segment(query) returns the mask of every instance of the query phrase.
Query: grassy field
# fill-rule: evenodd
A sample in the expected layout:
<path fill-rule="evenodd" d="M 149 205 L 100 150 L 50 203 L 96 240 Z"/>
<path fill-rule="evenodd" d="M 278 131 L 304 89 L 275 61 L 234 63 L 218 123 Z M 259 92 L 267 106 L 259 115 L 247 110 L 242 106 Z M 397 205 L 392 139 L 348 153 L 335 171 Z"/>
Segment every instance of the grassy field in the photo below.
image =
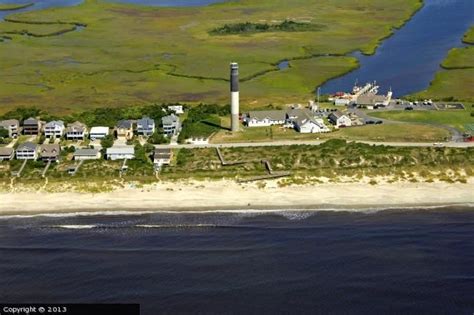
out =
<path fill-rule="evenodd" d="M 474 89 L 472 88 L 474 85 L 474 47 L 470 47 L 459 48 L 455 48 L 450 51 L 447 57 L 442 63 L 441 65 L 444 69 L 438 72 L 427 90 L 415 94 L 415 97 L 437 99 L 449 99 L 469 101 L 474 102 Z M 474 43 L 474 26 L 464 36 L 463 41 L 467 43 Z"/>
<path fill-rule="evenodd" d="M 450 136 L 447 130 L 437 127 L 407 123 L 401 124 L 370 125 L 340 129 L 334 132 L 322 134 L 300 134 L 293 130 L 283 128 L 279 126 L 266 127 L 244 128 L 242 132 L 233 134 L 225 130 L 221 130 L 217 134 L 213 136 L 211 142 L 215 143 L 234 142 L 260 142 L 280 140 L 301 140 L 334 139 L 357 140 L 399 142 L 406 142 L 443 141 Z"/>
<path fill-rule="evenodd" d="M 7 3 L 2 3 L 4 4 L 0 4 L 0 11 L 4 11 L 17 10 L 25 8 L 33 5 L 33 3 L 18 4 L 12 3 L 11 4 Z"/>
<path fill-rule="evenodd" d="M 450 126 L 462 131 L 466 129 L 466 125 L 470 124 L 474 124 L 474 118 L 471 114 L 471 108 L 464 110 L 431 111 L 392 111 L 371 113 L 371 116 L 392 120 L 411 122 L 431 123 L 433 124 Z"/>
<path fill-rule="evenodd" d="M 2 84 L 0 91 L 0 113 L 18 106 L 35 105 L 57 113 L 68 113 L 101 106 L 127 106 L 157 102 L 228 102 L 228 66 L 230 61 L 239 61 L 241 68 L 243 105 L 257 107 L 271 103 L 280 104 L 307 100 L 316 86 L 328 79 L 343 74 L 357 66 L 355 59 L 337 56 L 358 49 L 371 54 L 381 39 L 391 34 L 393 28 L 401 26 L 421 5 L 421 0 L 366 0 L 357 2 L 350 0 L 244 0 L 201 7 L 161 8 L 112 3 L 99 0 L 86 0 L 82 5 L 66 8 L 58 8 L 14 14 L 8 17 L 10 21 L 0 23 L 0 37 L 9 32 L 27 31 L 32 34 L 49 34 L 49 27 L 57 31 L 76 23 L 88 25 L 82 29 L 57 36 L 39 37 L 11 35 L 12 40 L 0 43 L 0 77 Z M 320 25 L 324 27 L 302 32 L 272 32 L 232 35 L 209 35 L 210 30 L 226 25 L 244 22 L 277 24 L 287 20 Z M 290 59 L 290 68 L 281 72 L 275 71 L 278 61 Z M 39 23 L 55 23 L 48 26 Z"/>

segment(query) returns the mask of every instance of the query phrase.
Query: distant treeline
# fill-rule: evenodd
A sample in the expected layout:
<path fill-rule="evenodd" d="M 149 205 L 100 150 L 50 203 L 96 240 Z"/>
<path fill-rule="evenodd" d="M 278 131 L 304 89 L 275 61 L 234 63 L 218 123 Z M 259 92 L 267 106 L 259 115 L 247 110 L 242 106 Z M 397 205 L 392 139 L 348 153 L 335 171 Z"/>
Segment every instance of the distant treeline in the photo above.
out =
<path fill-rule="evenodd" d="M 230 24 L 226 24 L 222 27 L 216 28 L 210 31 L 210 34 L 215 35 L 242 34 L 254 33 L 269 32 L 295 32 L 318 31 L 322 29 L 326 26 L 325 25 L 309 23 L 297 22 L 289 20 L 285 20 L 284 22 L 278 24 L 256 23 L 247 22 L 243 23 Z"/>

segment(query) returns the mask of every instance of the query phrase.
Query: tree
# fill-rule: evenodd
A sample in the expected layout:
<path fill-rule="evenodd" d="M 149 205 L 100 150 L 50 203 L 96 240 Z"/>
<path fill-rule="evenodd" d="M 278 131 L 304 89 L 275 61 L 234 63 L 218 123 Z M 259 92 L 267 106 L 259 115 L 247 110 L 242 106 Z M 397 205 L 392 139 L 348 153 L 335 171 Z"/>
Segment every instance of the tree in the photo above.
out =
<path fill-rule="evenodd" d="M 153 133 L 148 139 L 148 143 L 153 144 L 161 144 L 168 143 L 168 139 L 162 133 L 157 131 L 158 132 Z"/>
<path fill-rule="evenodd" d="M 1 128 L 0 129 L 0 138 L 7 138 L 9 137 L 9 133 L 7 129 Z"/>
<path fill-rule="evenodd" d="M 114 142 L 114 139 L 112 135 L 108 135 L 101 140 L 101 144 L 102 148 L 106 149 L 112 147 Z"/>

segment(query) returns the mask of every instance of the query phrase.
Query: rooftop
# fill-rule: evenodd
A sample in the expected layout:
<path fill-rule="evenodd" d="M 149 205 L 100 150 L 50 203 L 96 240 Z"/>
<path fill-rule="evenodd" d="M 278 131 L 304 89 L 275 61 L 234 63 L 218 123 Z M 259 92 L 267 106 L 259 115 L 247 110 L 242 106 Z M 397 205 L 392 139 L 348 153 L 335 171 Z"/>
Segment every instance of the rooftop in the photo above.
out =
<path fill-rule="evenodd" d="M 252 119 L 262 120 L 266 119 L 282 121 L 286 120 L 287 111 L 283 110 L 266 110 L 264 111 L 250 111 L 248 114 L 249 118 Z"/>
<path fill-rule="evenodd" d="M 13 148 L 4 147 L 0 147 L 0 156 L 10 156 L 12 155 L 14 151 Z"/>
<path fill-rule="evenodd" d="M 87 148 L 85 149 L 79 149 L 74 152 L 74 156 L 96 156 L 99 152 L 99 150 L 97 149 L 93 149 Z"/>
<path fill-rule="evenodd" d="M 55 157 L 59 156 L 60 152 L 60 148 L 59 144 L 42 144 L 40 150 L 42 158 L 43 157 Z"/>
<path fill-rule="evenodd" d="M 114 147 L 107 148 L 106 153 L 107 155 L 114 154 L 134 154 L 135 151 L 134 146 L 112 146 Z"/>
<path fill-rule="evenodd" d="M 117 128 L 120 129 L 131 129 L 133 124 L 131 120 L 120 120 L 117 124 Z"/>
<path fill-rule="evenodd" d="M 91 134 L 108 134 L 109 132 L 109 127 L 98 126 L 96 127 L 92 127 L 90 131 Z"/>
<path fill-rule="evenodd" d="M 37 148 L 37 144 L 30 142 L 26 142 L 21 144 L 20 144 L 17 149 L 17 151 L 22 151 L 26 150 L 31 151 L 35 151 Z"/>

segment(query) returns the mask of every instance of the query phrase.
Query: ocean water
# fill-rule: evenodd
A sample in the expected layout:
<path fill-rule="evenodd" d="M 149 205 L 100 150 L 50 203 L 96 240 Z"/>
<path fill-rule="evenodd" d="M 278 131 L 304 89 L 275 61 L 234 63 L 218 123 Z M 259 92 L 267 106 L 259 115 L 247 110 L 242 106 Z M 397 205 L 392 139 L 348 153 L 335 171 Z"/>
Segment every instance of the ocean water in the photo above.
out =
<path fill-rule="evenodd" d="M 111 303 L 141 303 L 143 314 L 224 314 L 472 314 L 474 310 L 474 208 L 466 206 L 425 209 L 395 209 L 380 211 L 273 211 L 185 213 L 132 213 L 18 217 L 1 217 L 0 222 L 0 302 L 84 303 L 88 302 Z"/>

